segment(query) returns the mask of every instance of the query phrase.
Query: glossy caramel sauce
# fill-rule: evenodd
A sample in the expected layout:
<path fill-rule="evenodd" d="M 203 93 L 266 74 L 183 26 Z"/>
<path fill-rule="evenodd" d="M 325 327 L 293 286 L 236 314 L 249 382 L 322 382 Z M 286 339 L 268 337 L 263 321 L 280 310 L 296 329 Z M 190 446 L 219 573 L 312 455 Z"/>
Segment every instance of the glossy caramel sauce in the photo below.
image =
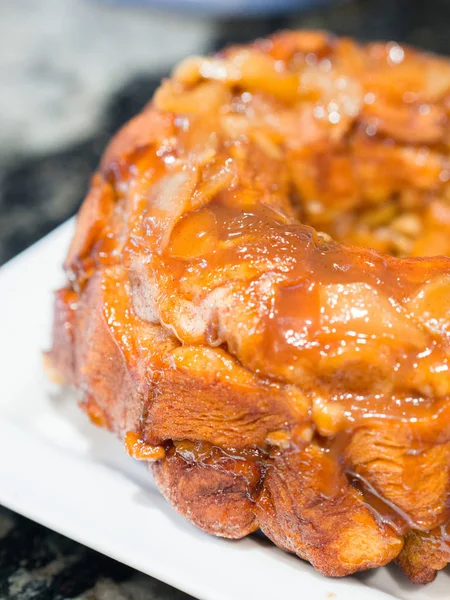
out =
<path fill-rule="evenodd" d="M 205 468 L 212 468 L 227 473 L 231 473 L 246 480 L 249 486 L 256 486 L 261 476 L 261 470 L 268 455 L 262 451 L 254 448 L 238 451 L 231 449 L 225 449 L 203 442 L 193 442 L 184 440 L 174 442 L 173 448 L 169 450 L 169 453 L 175 453 L 183 458 L 186 462 L 200 465 Z"/>
<path fill-rule="evenodd" d="M 109 278 L 113 288 L 103 313 L 118 346 L 129 364 L 154 350 L 137 336 L 142 322 L 159 324 L 182 346 L 194 345 L 225 349 L 235 362 L 262 379 L 283 386 L 294 386 L 308 402 L 305 421 L 269 433 L 258 447 L 237 451 L 194 440 L 170 440 L 172 450 L 188 461 L 257 480 L 262 464 L 271 465 L 281 451 L 304 448 L 312 439 L 324 450 L 315 471 L 324 500 L 341 495 L 343 472 L 382 524 L 402 535 L 411 529 L 439 527 L 438 542 L 448 545 L 449 485 L 436 484 L 436 518 L 432 527 L 401 498 L 393 500 L 387 454 L 376 459 L 387 474 L 372 480 L 361 472 L 364 456 L 357 462 L 350 442 L 361 429 L 374 432 L 373 446 L 395 449 L 394 469 L 405 470 L 406 456 L 417 456 L 417 470 L 430 468 L 429 448 L 450 442 L 450 377 L 449 373 L 450 293 L 450 190 L 449 134 L 450 66 L 446 61 L 393 44 L 375 44 L 362 48 L 347 40 L 337 41 L 324 35 L 287 35 L 243 49 L 233 48 L 217 58 L 188 60 L 158 91 L 151 106 L 111 144 L 84 209 L 88 233 L 75 239 L 66 265 L 73 288 L 81 294 L 93 273 L 121 265 L 130 281 Z M 139 433 L 128 431 L 125 442 L 130 455 L 148 460 L 164 458 L 164 447 L 149 445 Z M 165 358 L 154 371 L 175 367 Z M 405 491 L 419 484 L 402 479 Z M 436 459 L 435 472 L 449 468 Z M 439 256 L 416 258 L 431 253 Z"/>
<path fill-rule="evenodd" d="M 137 433 L 130 431 L 128 431 L 125 437 L 125 441 L 124 442 L 126 450 L 130 456 L 139 460 L 151 461 L 160 460 L 165 457 L 165 449 L 161 446 L 153 446 L 143 441 Z"/>
<path fill-rule="evenodd" d="M 434 535 L 434 540 L 436 545 L 438 549 L 444 552 L 450 553 L 450 523 L 441 526 L 438 530 Z"/>

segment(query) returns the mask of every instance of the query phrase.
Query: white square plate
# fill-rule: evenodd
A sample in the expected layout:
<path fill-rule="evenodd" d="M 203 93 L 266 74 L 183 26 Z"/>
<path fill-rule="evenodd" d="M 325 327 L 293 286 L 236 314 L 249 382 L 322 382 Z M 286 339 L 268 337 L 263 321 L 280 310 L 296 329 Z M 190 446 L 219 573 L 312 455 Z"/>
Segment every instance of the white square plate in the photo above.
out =
<path fill-rule="evenodd" d="M 253 536 L 240 541 L 226 541 L 202 533 L 176 514 L 157 491 L 145 466 L 129 458 L 118 441 L 108 433 L 93 426 L 77 407 L 72 396 L 49 387 L 42 369 L 41 350 L 49 347 L 53 292 L 63 281 L 61 265 L 74 226 L 70 221 L 0 269 L 0 503 L 71 538 L 204 600 L 235 600 L 293 598 L 312 600 L 385 600 L 395 598 L 405 600 L 449 600 L 450 573 L 441 573 L 433 584 L 422 588 L 409 583 L 396 567 L 392 566 L 341 580 L 325 578 L 304 562 Z"/>

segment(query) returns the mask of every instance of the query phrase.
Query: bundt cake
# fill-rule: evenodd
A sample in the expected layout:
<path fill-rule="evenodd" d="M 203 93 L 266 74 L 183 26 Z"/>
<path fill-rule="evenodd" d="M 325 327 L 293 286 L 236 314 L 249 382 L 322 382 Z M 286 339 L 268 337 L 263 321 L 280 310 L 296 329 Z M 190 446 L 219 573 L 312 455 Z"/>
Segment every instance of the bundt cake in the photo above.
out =
<path fill-rule="evenodd" d="M 158 486 L 177 511 L 208 533 L 238 539 L 259 529 L 282 548 L 305 559 L 326 575 L 341 576 L 396 561 L 413 581 L 427 583 L 450 559 L 450 257 L 450 62 L 394 43 L 360 44 L 320 32 L 283 32 L 247 46 L 232 47 L 211 58 L 187 58 L 161 86 L 147 107 L 118 133 L 107 149 L 81 209 L 65 266 L 67 285 L 56 293 L 53 346 L 46 358 L 53 376 L 78 390 L 81 405 L 94 423 L 119 435 L 131 456 L 149 463 Z"/>

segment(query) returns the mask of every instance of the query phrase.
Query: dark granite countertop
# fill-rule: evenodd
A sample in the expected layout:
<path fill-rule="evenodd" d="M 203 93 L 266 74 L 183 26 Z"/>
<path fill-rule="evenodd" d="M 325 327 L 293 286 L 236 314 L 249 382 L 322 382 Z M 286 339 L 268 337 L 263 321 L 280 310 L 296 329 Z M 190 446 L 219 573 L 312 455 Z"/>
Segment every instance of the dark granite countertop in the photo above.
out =
<path fill-rule="evenodd" d="M 0 78 L 2 89 L 0 96 L 0 264 L 28 246 L 75 213 L 87 189 L 89 178 L 110 135 L 143 106 L 172 64 L 187 54 L 211 52 L 230 42 L 241 42 L 287 27 L 327 28 L 338 34 L 352 35 L 360 39 L 394 39 L 446 54 L 450 53 L 450 0 L 351 0 L 314 11 L 270 19 L 216 21 L 135 8 L 110 7 L 94 0 L 16 0 L 2 3 L 0 23 Z M 0 598 L 15 600 L 61 600 L 70 598 L 112 600 L 188 599 L 186 595 L 69 540 L 0 507 Z"/>

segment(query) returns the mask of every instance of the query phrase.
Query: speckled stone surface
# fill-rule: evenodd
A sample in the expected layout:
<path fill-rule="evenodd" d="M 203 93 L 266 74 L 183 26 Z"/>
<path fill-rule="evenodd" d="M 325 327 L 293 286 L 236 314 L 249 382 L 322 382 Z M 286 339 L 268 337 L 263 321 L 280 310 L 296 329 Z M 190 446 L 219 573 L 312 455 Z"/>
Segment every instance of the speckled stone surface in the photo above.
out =
<path fill-rule="evenodd" d="M 88 187 L 89 178 L 110 136 L 146 103 L 161 79 L 175 62 L 187 54 L 212 52 L 228 43 L 244 42 L 277 29 L 290 27 L 327 28 L 338 34 L 351 35 L 361 39 L 394 39 L 446 54 L 450 54 L 450 0 L 348 0 L 327 8 L 282 18 L 216 21 L 135 8 L 112 7 L 95 0 L 0 0 L 0 264 L 18 253 L 76 212 Z M 71 541 L 5 509 L 0 508 L 0 600 L 64 600 L 70 598 L 108 600 L 182 600 L 188 596 Z"/>
<path fill-rule="evenodd" d="M 9 511 L 0 506 L 0 599 L 5 600 L 62 600 L 75 598 L 79 600 L 189 600 L 190 596 L 154 579 L 136 572 L 129 568 Z"/>

